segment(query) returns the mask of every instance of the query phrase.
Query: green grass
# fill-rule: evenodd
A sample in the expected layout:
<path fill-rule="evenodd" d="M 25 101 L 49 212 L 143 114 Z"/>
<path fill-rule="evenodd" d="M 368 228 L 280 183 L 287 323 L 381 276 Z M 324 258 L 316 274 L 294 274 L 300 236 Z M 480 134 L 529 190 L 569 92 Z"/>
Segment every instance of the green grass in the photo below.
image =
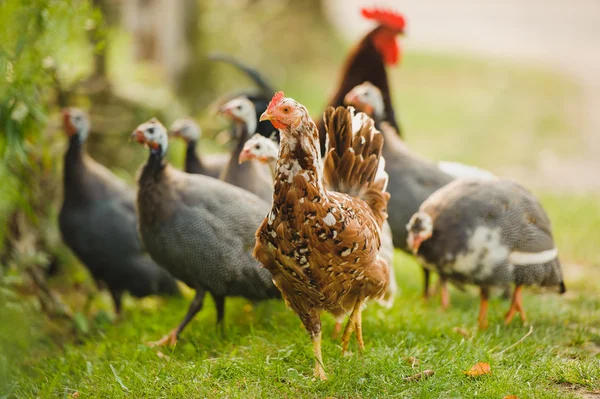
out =
<path fill-rule="evenodd" d="M 364 317 L 366 352 L 360 357 L 353 340 L 350 347 L 355 353 L 349 357 L 341 358 L 339 342 L 330 338 L 333 322 L 330 316 L 324 316 L 324 358 L 330 380 L 323 383 L 311 379 L 313 362 L 310 342 L 297 317 L 280 302 L 260 304 L 254 310 L 243 300 L 228 300 L 225 337 L 220 337 L 214 325 L 215 315 L 211 300 L 184 334 L 176 347 L 172 349 L 150 349 L 143 343 L 156 339 L 176 325 L 185 312 L 188 300 L 128 302 L 124 317 L 113 325 L 101 325 L 80 343 L 68 341 L 59 349 L 53 340 L 43 339 L 19 362 L 22 366 L 11 371 L 15 379 L 9 390 L 14 397 L 57 398 L 78 390 L 84 398 L 129 397 L 405 397 L 462 397 L 501 398 L 509 394 L 530 398 L 574 397 L 565 390 L 572 387 L 593 391 L 600 389 L 600 329 L 600 298 L 576 287 L 569 287 L 572 293 L 563 297 L 550 293 L 527 293 L 525 302 L 534 332 L 521 343 L 503 353 L 530 330 L 518 320 L 506 328 L 501 321 L 509 303 L 498 298 L 492 301 L 490 312 L 490 329 L 481 333 L 476 329 L 477 297 L 474 291 L 464 293 L 453 291 L 451 311 L 442 314 L 436 300 L 425 304 L 419 297 L 421 270 L 410 258 L 399 254 L 396 265 L 402 292 L 392 309 L 386 310 L 374 305 L 368 307 Z M 467 377 L 461 373 L 480 361 L 491 364 L 492 374 L 475 379 Z M 402 379 L 425 369 L 433 369 L 436 374 L 423 382 L 406 382 Z M 404 359 L 410 355 L 420 360 L 420 365 L 414 368 Z M 454 331 L 455 326 L 466 330 L 472 335 L 466 338 Z"/>
<path fill-rule="evenodd" d="M 242 299 L 227 300 L 226 333 L 221 337 L 214 327 L 215 313 L 210 299 L 174 349 L 149 349 L 144 342 L 157 339 L 181 321 L 190 299 L 184 299 L 135 301 L 127 298 L 124 316 L 114 324 L 104 321 L 111 308 L 107 295 L 96 301 L 89 314 L 89 331 L 46 320 L 37 308 L 0 294 L 0 397 L 67 398 L 78 390 L 81 398 L 134 397 L 185 398 L 208 397 L 297 397 L 501 398 L 512 393 L 520 398 L 568 398 L 600 390 L 600 299 L 597 292 L 600 275 L 600 207 L 600 198 L 592 195 L 557 194 L 537 191 L 552 220 L 569 291 L 564 296 L 529 288 L 524 298 L 533 333 L 511 349 L 530 329 L 518 320 L 506 328 L 501 321 L 509 303 L 495 296 L 490 307 L 490 328 L 485 332 L 476 330 L 478 299 L 476 290 L 452 291 L 452 308 L 443 314 L 436 299 L 426 304 L 420 299 L 421 271 L 411 258 L 399 253 L 396 260 L 397 280 L 402 290 L 391 310 L 371 304 L 364 313 L 365 354 L 359 356 L 354 339 L 351 344 L 352 356 L 341 358 L 339 342 L 330 338 L 334 320 L 324 314 L 324 361 L 330 380 L 324 383 L 312 380 L 313 359 L 310 342 L 297 317 L 280 302 L 265 303 L 253 308 Z M 576 85 L 553 73 L 456 56 L 417 53 L 406 55 L 404 64 L 391 74 L 397 104 L 410 146 L 426 157 L 470 162 L 496 171 L 507 165 L 534 166 L 530 148 L 549 148 L 562 156 L 572 156 L 581 150 L 579 106 L 582 98 Z M 316 114 L 324 104 L 324 93 L 338 65 L 319 65 L 320 74 L 293 74 L 281 86 Z M 76 289 L 59 280 L 53 284 L 81 312 L 88 284 Z M 493 374 L 474 379 L 462 374 L 478 361 L 490 363 Z M 430 379 L 408 383 L 402 379 L 427 368 L 436 371 Z M 177 164 L 184 147 L 175 144 L 170 152 Z M 421 363 L 415 369 L 404 359 L 412 355 Z M 467 339 L 455 331 L 456 327 L 469 331 Z M 75 279 L 79 284 L 84 274 L 78 266 Z"/>

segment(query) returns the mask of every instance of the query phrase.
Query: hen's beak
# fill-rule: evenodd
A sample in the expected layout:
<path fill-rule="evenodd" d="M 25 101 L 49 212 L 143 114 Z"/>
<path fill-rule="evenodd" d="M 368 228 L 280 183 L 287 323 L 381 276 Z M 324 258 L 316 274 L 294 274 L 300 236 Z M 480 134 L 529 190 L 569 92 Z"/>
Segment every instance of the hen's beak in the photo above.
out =
<path fill-rule="evenodd" d="M 139 130 L 135 130 L 131 135 L 129 141 L 133 141 L 134 140 L 138 142 L 139 143 L 145 143 L 145 137 L 143 133 L 143 131 L 138 129 Z"/>
<path fill-rule="evenodd" d="M 259 121 L 271 121 L 273 117 L 268 111 L 266 111 L 260 116 Z"/>
<path fill-rule="evenodd" d="M 243 149 L 239 156 L 238 162 L 241 164 L 252 159 L 252 155 L 249 149 Z"/>

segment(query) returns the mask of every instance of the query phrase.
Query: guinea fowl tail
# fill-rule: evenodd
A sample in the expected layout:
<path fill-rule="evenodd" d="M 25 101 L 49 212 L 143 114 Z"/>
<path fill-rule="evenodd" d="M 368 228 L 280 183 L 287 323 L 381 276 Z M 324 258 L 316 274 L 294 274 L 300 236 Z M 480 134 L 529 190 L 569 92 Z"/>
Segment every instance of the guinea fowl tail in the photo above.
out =
<path fill-rule="evenodd" d="M 258 86 L 261 91 L 263 95 L 270 99 L 274 95 L 275 91 L 273 87 L 266 79 L 262 74 L 255 69 L 247 65 L 233 57 L 227 54 L 221 53 L 211 53 L 208 58 L 213 61 L 217 61 L 224 62 L 233 66 L 237 68 L 243 72 Z"/>
<path fill-rule="evenodd" d="M 181 292 L 177 283 L 175 279 L 168 273 L 165 271 L 159 276 L 158 293 L 159 295 L 172 296 L 181 296 Z"/>
<path fill-rule="evenodd" d="M 383 136 L 374 126 L 374 121 L 364 113 L 357 113 L 355 116 L 353 107 L 340 107 L 336 108 L 328 107 L 323 114 L 327 133 L 327 150 L 323 170 L 325 182 L 329 189 L 351 195 L 362 199 L 369 205 L 380 227 L 382 226 L 387 217 L 387 203 L 389 199 L 389 194 L 385 192 L 388 180 L 388 176 L 384 169 L 385 161 L 381 154 L 383 145 Z"/>

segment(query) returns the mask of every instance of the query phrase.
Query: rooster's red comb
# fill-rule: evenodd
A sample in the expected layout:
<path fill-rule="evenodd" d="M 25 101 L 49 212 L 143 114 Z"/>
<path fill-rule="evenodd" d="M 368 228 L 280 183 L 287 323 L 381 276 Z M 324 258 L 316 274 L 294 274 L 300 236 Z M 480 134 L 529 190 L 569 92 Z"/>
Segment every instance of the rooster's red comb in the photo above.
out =
<path fill-rule="evenodd" d="M 362 8 L 361 11 L 362 16 L 368 19 L 374 20 L 380 24 L 389 28 L 401 31 L 403 31 L 405 27 L 405 21 L 404 16 L 394 11 L 375 8 Z"/>
<path fill-rule="evenodd" d="M 271 111 L 284 97 L 284 93 L 281 91 L 279 91 L 274 94 L 274 95 L 267 108 L 267 111 Z"/>

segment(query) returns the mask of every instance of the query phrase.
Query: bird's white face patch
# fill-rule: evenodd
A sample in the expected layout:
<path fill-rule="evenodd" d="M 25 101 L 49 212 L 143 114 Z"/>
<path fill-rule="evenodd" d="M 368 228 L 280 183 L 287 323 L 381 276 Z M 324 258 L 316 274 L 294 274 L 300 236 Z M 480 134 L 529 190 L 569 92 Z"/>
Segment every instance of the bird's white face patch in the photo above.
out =
<path fill-rule="evenodd" d="M 201 130 L 199 125 L 194 121 L 190 119 L 186 118 L 182 118 L 175 121 L 171 126 L 170 131 L 177 134 L 186 140 L 191 141 L 196 141 L 200 139 L 201 135 Z"/>
<path fill-rule="evenodd" d="M 275 161 L 278 157 L 279 148 L 276 142 L 257 133 L 245 142 L 243 150 L 245 151 L 249 151 L 255 158 L 269 162 Z"/>
<path fill-rule="evenodd" d="M 450 265 L 453 271 L 467 275 L 471 274 L 473 271 L 477 270 L 477 278 L 485 278 L 491 275 L 495 267 L 507 260 L 509 255 L 509 249 L 501 241 L 500 228 L 492 229 L 486 226 L 478 226 L 472 233 L 469 238 L 466 251 L 462 252 L 457 255 L 453 265 Z"/>

